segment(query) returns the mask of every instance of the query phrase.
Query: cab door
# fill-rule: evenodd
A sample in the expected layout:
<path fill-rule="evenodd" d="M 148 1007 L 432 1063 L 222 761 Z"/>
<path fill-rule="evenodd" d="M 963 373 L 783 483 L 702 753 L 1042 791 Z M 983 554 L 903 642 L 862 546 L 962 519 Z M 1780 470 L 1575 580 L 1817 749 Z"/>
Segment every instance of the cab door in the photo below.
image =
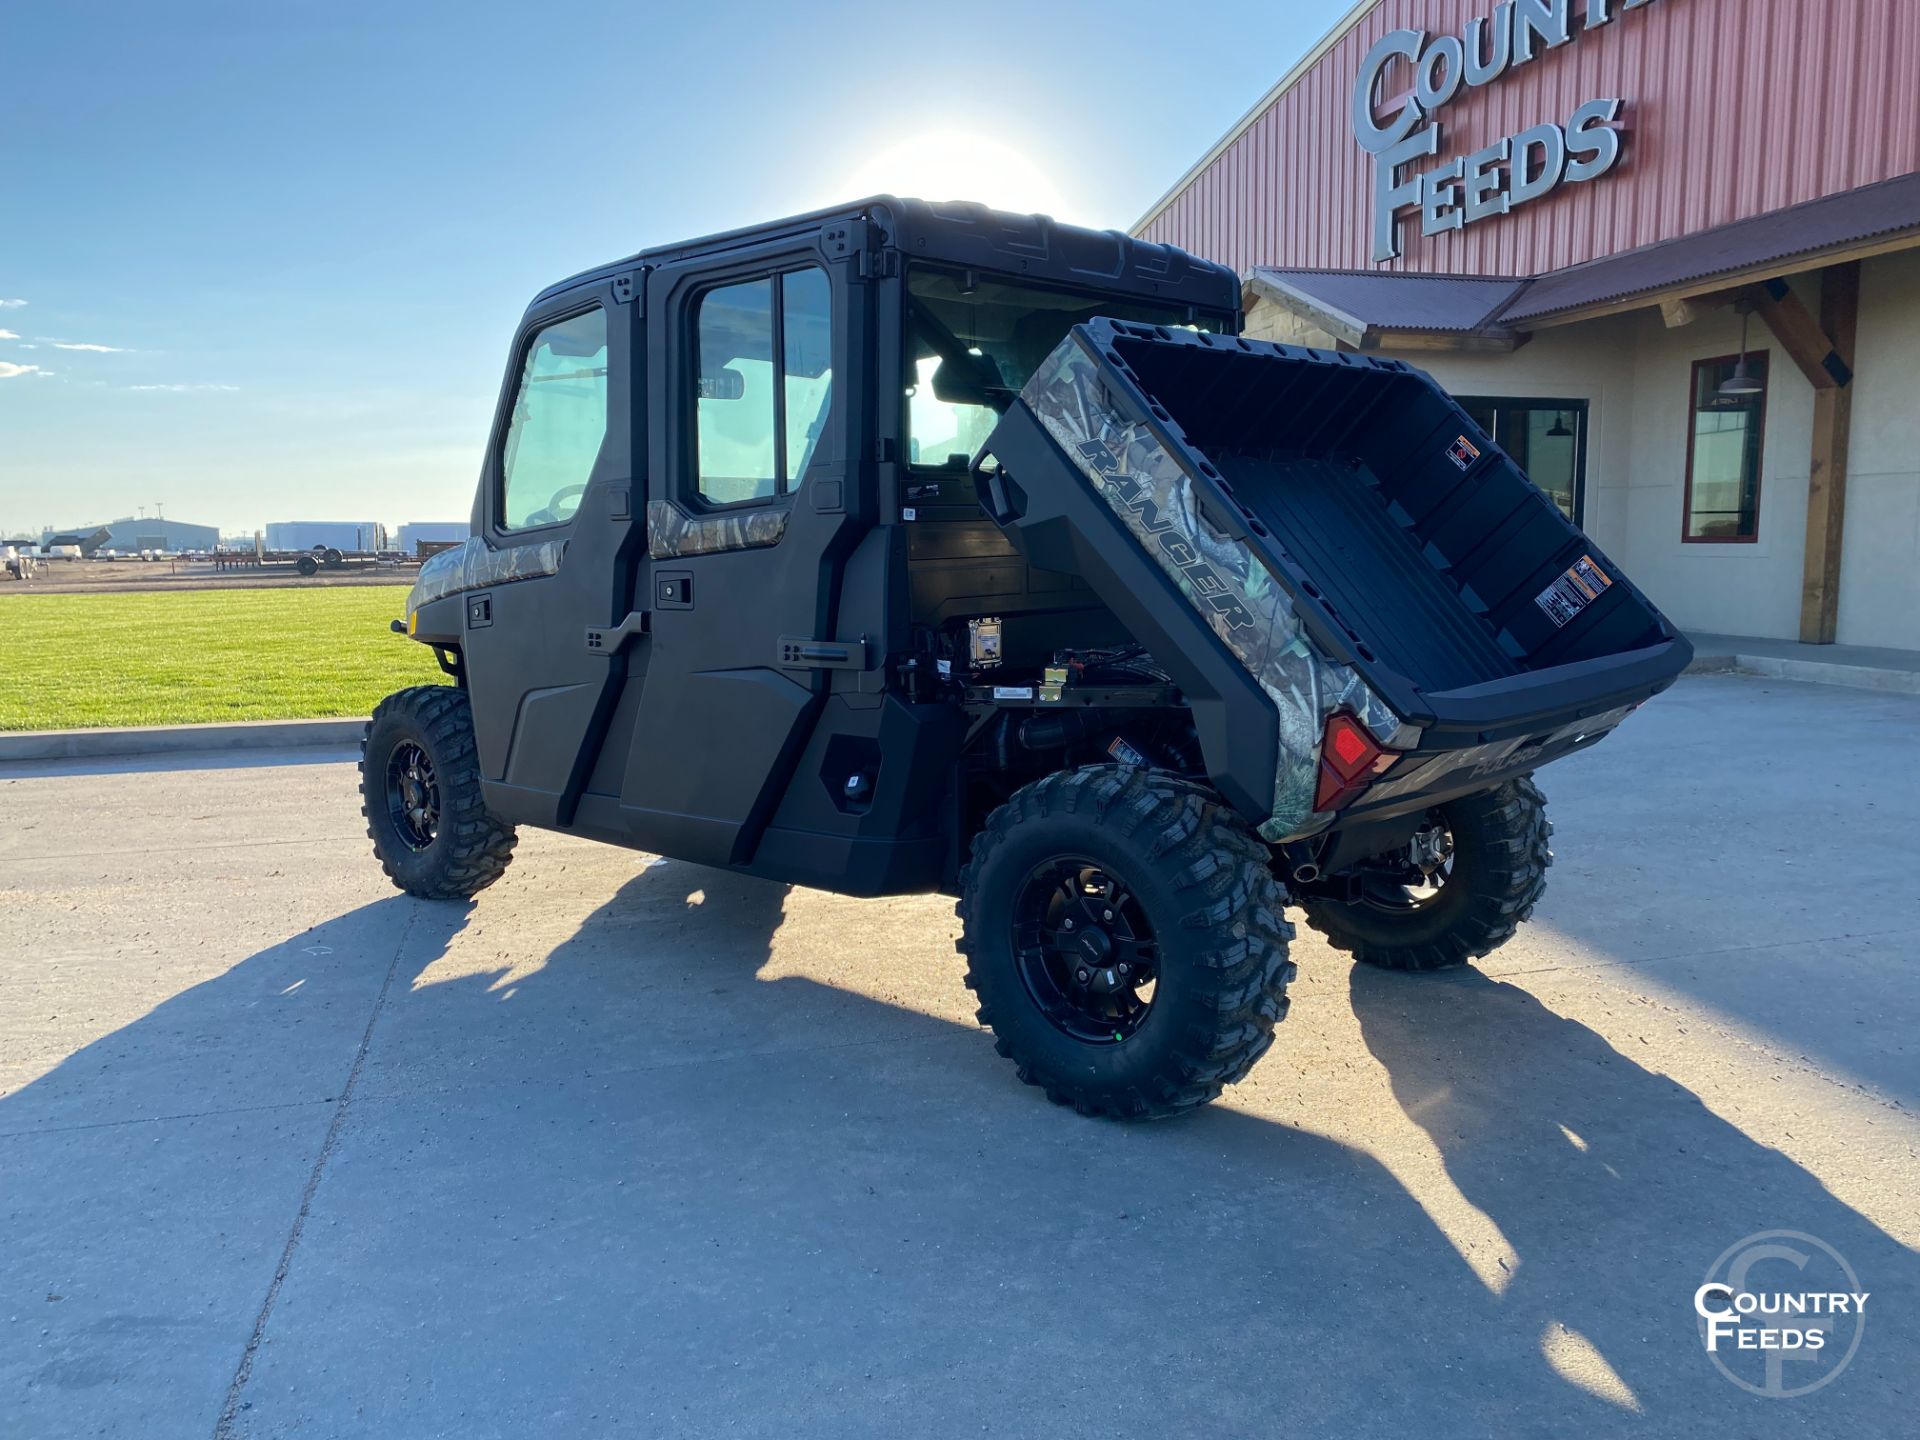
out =
<path fill-rule="evenodd" d="M 852 331 L 865 328 L 864 287 L 850 280 L 850 265 L 826 256 L 815 233 L 660 267 L 648 276 L 649 386 L 646 603 L 652 612 L 649 662 L 622 787 L 622 813 L 635 844 L 680 858 L 715 865 L 747 865 L 825 702 L 834 670 L 878 664 L 860 637 L 837 634 L 844 560 L 867 522 L 851 435 L 863 420 L 863 402 L 846 383 Z"/>
<path fill-rule="evenodd" d="M 488 808 L 506 820 L 565 827 L 596 757 L 609 715 L 629 668 L 644 667 L 644 637 L 607 641 L 627 615 L 642 531 L 636 514 L 633 426 L 640 317 L 630 299 L 634 276 L 580 286 L 536 303 L 521 325 L 483 471 L 464 593 L 464 661 Z"/>

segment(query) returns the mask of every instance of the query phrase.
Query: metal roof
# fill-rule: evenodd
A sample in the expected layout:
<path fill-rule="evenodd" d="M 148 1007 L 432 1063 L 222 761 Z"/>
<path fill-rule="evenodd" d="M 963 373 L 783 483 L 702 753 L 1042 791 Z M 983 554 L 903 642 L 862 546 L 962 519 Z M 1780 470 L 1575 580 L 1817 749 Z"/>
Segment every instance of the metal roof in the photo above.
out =
<path fill-rule="evenodd" d="M 1536 277 L 1501 318 L 1511 324 L 1667 289 L 1920 228 L 1920 174 L 1909 174 L 1672 240 Z"/>
<path fill-rule="evenodd" d="M 1356 331 L 1484 332 L 1490 317 L 1498 312 L 1529 284 L 1525 279 L 1491 277 L 1431 276 L 1389 272 L 1329 271 L 1256 267 L 1247 278 L 1253 291 L 1292 305 L 1298 312 L 1331 322 L 1322 327 L 1338 335 L 1345 329 Z"/>
<path fill-rule="evenodd" d="M 1704 231 L 1533 277 L 1432 276 L 1405 272 L 1255 268 L 1247 276 L 1247 286 L 1358 346 L 1364 335 L 1397 332 L 1508 337 L 1573 313 L 1691 287 L 1720 276 L 1733 277 L 1911 232 L 1920 241 L 1920 174 L 1911 174 Z"/>

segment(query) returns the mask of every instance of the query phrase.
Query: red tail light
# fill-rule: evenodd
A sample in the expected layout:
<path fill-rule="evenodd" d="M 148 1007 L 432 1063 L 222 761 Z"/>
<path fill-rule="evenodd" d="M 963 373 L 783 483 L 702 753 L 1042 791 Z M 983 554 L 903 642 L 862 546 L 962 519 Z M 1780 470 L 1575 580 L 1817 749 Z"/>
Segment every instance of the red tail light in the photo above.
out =
<path fill-rule="evenodd" d="M 1355 800 L 1377 776 L 1383 773 L 1399 758 L 1397 753 L 1383 749 L 1365 727 L 1350 712 L 1338 711 L 1328 717 L 1323 734 L 1320 768 L 1313 809 L 1323 812 L 1340 809 Z"/>

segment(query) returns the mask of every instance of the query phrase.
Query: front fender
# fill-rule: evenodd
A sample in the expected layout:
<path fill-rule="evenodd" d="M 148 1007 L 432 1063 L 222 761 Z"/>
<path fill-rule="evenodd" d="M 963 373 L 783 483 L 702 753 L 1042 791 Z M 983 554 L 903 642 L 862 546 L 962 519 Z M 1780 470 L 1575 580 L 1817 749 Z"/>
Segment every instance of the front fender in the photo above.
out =
<path fill-rule="evenodd" d="M 427 601 L 416 608 L 410 608 L 408 616 L 408 637 L 425 644 L 457 648 L 461 645 L 464 631 L 465 611 L 464 596 L 455 593 Z"/>

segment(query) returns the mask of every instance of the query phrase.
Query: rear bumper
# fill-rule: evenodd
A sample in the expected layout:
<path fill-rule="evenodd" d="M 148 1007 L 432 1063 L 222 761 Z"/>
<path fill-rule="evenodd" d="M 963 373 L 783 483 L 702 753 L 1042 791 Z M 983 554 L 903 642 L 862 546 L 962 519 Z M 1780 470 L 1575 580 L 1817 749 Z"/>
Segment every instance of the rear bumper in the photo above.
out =
<path fill-rule="evenodd" d="M 1389 771 L 1335 817 L 1330 828 L 1338 829 L 1359 822 L 1373 822 L 1422 811 L 1457 798 L 1484 791 L 1592 745 L 1608 734 L 1642 702 L 1638 700 L 1567 720 L 1556 726 L 1449 748 L 1426 746 L 1405 754 Z"/>

